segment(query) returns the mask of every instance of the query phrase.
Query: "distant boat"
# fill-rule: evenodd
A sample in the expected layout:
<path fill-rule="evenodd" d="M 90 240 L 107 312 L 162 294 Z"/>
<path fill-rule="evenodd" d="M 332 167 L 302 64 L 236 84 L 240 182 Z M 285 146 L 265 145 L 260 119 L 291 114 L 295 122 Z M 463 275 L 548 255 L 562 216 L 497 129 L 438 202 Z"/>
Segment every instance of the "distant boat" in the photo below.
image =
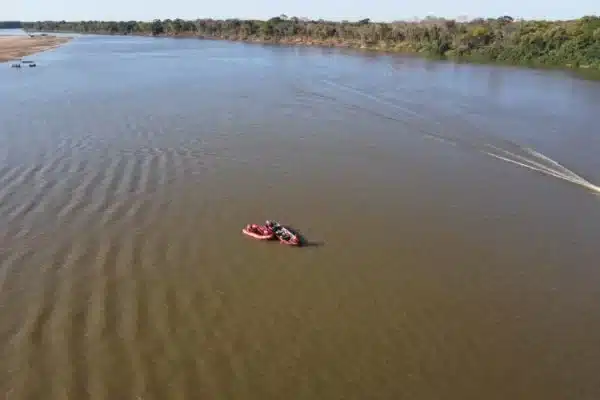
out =
<path fill-rule="evenodd" d="M 11 67 L 16 68 L 22 68 L 23 65 L 26 65 L 30 67 L 36 67 L 37 65 L 34 61 L 30 60 L 20 60 L 17 62 L 12 64 Z"/>

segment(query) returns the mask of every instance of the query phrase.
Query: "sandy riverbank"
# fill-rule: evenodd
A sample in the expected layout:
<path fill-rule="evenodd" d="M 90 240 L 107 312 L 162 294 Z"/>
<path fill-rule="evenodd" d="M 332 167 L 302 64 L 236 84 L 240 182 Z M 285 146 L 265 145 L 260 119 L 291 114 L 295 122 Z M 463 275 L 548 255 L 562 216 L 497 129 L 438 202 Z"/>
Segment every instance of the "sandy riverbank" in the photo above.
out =
<path fill-rule="evenodd" d="M 33 37 L 25 36 L 0 36 L 0 62 L 4 62 L 17 59 L 34 54 L 36 53 L 53 49 L 70 40 L 72 38 L 66 37 L 44 36 L 37 36 Z"/>

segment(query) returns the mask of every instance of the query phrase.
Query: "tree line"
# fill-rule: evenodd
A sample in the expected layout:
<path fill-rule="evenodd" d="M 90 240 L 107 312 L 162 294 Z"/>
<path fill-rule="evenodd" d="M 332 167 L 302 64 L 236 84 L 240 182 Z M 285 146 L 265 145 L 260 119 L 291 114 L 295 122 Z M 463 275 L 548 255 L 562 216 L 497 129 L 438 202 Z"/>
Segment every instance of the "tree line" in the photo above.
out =
<path fill-rule="evenodd" d="M 0 21 L 0 29 L 17 29 L 21 28 L 21 22 L 19 21 Z"/>
<path fill-rule="evenodd" d="M 317 21 L 282 15 L 265 21 L 233 19 L 224 20 L 202 19 L 192 20 L 172 19 L 147 21 L 41 21 L 22 24 L 26 30 L 134 35 L 175 36 L 195 36 L 220 39 L 353 47 L 380 50 L 418 52 L 436 56 L 457 57 L 515 63 L 527 63 L 566 66 L 600 68 L 600 16 L 585 16 L 579 19 L 564 21 L 537 21 L 515 20 L 509 16 L 459 22 L 455 20 L 429 17 L 422 21 L 382 23 L 365 19 L 354 22 Z"/>

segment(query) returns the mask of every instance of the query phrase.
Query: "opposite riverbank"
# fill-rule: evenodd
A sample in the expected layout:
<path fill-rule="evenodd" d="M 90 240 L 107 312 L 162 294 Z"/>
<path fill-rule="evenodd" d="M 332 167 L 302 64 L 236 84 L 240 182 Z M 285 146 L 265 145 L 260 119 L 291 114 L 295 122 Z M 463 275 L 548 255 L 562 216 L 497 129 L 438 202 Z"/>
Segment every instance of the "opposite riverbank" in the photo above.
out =
<path fill-rule="evenodd" d="M 66 37 L 46 36 L 0 36 L 0 62 L 4 62 L 17 59 L 41 52 L 53 49 L 69 41 L 71 38 Z"/>
<path fill-rule="evenodd" d="M 195 37 L 259 43 L 275 43 L 293 45 L 351 48 L 390 52 L 418 53 L 424 55 L 454 59 L 495 62 L 506 64 L 578 68 L 600 70 L 600 17 L 589 16 L 567 21 L 535 21 L 515 20 L 509 16 L 460 22 L 441 18 L 430 18 L 415 22 L 398 22 L 386 23 L 372 22 L 368 19 L 352 22 L 315 21 L 282 15 L 265 21 L 232 19 L 226 20 L 201 19 L 195 20 L 173 19 L 148 21 L 104 21 L 54 22 L 50 21 L 22 23 L 23 28 L 31 31 L 92 33 L 101 34 L 160 36 L 179 37 Z"/>

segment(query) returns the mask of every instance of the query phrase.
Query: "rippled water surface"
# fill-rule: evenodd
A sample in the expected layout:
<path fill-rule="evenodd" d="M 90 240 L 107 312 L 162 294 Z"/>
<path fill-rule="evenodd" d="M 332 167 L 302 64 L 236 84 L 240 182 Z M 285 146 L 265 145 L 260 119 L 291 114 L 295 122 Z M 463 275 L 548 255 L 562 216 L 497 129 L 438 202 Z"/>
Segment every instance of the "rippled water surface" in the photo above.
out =
<path fill-rule="evenodd" d="M 600 85 L 556 72 L 432 62 L 406 57 L 207 41 L 85 36 L 57 50 L 36 55 L 37 68 L 17 71 L 0 64 L 0 392 L 8 399 L 532 399 L 600 399 L 600 197 L 596 184 L 600 184 Z M 299 249 L 244 238 L 241 227 L 270 218 L 292 225 L 305 235 L 310 245 Z"/>

